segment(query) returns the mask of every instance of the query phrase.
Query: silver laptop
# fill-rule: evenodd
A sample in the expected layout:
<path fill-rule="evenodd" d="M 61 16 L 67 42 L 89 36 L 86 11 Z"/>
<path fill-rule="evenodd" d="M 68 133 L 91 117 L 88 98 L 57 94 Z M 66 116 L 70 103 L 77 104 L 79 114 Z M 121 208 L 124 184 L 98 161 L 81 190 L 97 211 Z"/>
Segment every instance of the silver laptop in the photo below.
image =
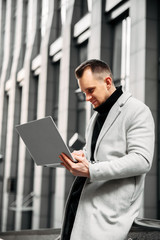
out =
<path fill-rule="evenodd" d="M 64 142 L 51 116 L 49 116 L 44 118 L 26 123 L 25 124 L 17 125 L 16 128 L 17 131 L 23 140 L 31 156 L 37 165 L 42 166 L 54 167 L 58 167 L 61 166 L 59 156 L 62 152 L 69 156 L 75 163 L 76 161 L 72 156 L 70 151 L 66 144 Z"/>

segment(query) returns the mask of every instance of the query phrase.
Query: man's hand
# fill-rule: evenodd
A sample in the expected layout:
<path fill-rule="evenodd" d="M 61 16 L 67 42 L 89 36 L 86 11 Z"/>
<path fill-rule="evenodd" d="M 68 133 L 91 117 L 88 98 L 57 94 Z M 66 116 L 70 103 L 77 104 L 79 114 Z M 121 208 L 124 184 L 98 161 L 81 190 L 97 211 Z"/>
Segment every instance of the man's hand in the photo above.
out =
<path fill-rule="evenodd" d="M 84 155 L 83 151 L 74 151 L 72 154 L 73 158 L 77 160 L 79 162 L 75 163 L 68 157 L 68 156 L 63 153 L 58 157 L 61 159 L 62 162 L 60 163 L 69 171 L 75 176 L 90 177 L 89 170 L 89 164 L 87 160 Z"/>

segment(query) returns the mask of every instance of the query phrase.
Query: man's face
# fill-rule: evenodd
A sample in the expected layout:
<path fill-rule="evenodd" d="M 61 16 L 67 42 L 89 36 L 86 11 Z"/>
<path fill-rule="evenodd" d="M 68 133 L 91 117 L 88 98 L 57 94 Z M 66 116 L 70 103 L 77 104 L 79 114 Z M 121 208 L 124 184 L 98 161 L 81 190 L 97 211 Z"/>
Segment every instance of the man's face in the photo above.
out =
<path fill-rule="evenodd" d="M 81 91 L 85 93 L 86 97 L 86 101 L 90 101 L 94 108 L 95 108 L 99 106 L 106 101 L 109 97 L 111 95 L 109 90 L 108 89 L 109 87 L 105 78 L 103 79 L 105 80 L 101 80 L 97 78 L 96 79 L 97 74 L 93 74 L 90 68 L 85 69 L 83 74 L 81 78 L 79 80 L 78 78 L 79 86 L 81 89 Z"/>

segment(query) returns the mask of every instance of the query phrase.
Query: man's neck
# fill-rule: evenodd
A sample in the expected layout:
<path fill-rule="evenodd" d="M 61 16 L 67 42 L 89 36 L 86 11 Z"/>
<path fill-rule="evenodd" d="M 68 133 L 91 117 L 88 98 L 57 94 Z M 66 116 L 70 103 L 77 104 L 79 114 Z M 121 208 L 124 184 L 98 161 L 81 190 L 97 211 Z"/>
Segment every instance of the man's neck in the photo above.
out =
<path fill-rule="evenodd" d="M 117 88 L 106 101 L 96 108 L 93 109 L 98 112 L 100 114 L 108 113 L 111 108 L 118 99 L 122 94 L 123 93 L 122 88 L 121 86 Z"/>

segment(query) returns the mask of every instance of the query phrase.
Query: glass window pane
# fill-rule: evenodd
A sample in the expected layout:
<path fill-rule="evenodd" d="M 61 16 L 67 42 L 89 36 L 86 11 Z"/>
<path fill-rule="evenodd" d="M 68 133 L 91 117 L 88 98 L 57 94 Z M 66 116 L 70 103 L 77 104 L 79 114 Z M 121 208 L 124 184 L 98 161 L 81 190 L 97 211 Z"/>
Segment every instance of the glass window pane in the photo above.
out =
<path fill-rule="evenodd" d="M 114 35 L 113 44 L 113 73 L 114 81 L 116 86 L 121 85 L 122 85 L 123 89 L 125 90 L 129 90 L 129 83 L 130 63 L 130 24 L 131 26 L 130 18 L 129 17 L 122 19 L 122 20 L 114 25 L 114 32 L 113 37 Z"/>
<path fill-rule="evenodd" d="M 114 33 L 113 50 L 113 73 L 115 84 L 120 82 L 121 77 L 121 63 L 122 47 L 122 22 L 121 22 L 117 24 L 116 24 L 114 29 Z"/>

